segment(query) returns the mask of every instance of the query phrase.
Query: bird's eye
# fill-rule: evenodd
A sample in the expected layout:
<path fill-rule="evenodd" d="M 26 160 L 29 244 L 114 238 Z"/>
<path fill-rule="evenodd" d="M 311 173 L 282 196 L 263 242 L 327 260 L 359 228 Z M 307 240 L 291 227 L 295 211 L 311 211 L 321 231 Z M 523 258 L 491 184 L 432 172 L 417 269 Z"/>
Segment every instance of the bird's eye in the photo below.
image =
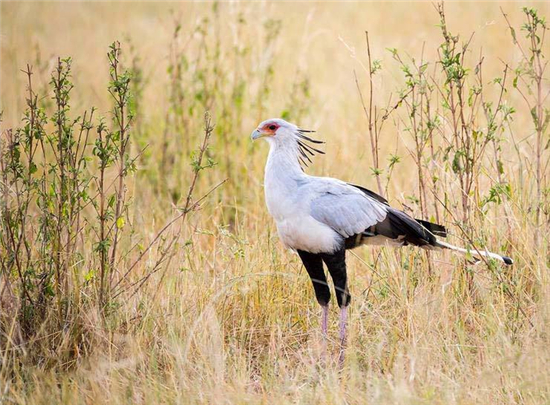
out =
<path fill-rule="evenodd" d="M 273 124 L 268 127 L 270 130 L 275 130 L 277 128 L 276 125 Z"/>

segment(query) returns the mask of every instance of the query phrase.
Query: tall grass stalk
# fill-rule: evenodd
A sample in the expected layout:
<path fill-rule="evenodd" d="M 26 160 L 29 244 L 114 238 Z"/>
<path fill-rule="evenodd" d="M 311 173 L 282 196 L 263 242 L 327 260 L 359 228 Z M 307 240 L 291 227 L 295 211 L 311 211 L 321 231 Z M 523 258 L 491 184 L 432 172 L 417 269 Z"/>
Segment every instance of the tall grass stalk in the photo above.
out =
<path fill-rule="evenodd" d="M 548 83 L 544 49 L 533 35 L 543 41 L 545 6 L 536 11 L 506 8 L 510 28 L 526 22 L 516 48 L 498 8 L 491 4 L 400 5 L 368 4 L 215 3 L 171 5 L 155 4 L 155 19 L 143 18 L 149 6 L 94 3 L 82 6 L 2 3 L 6 33 L 2 69 L 3 99 L 21 102 L 5 103 L 0 126 L 0 402 L 33 404 L 56 403 L 214 403 L 539 404 L 549 399 L 549 288 L 547 248 L 546 87 Z M 446 252 L 429 253 L 405 247 L 397 251 L 384 247 L 356 249 L 349 254 L 350 289 L 355 298 L 349 313 L 349 343 L 344 369 L 338 369 L 337 308 L 332 305 L 325 361 L 321 361 L 323 344 L 314 294 L 299 259 L 280 244 L 263 200 L 262 183 L 267 147 L 250 141 L 249 134 L 259 121 L 277 115 L 316 132 L 327 143 L 326 156 L 305 170 L 312 174 L 332 176 L 371 188 L 408 213 L 447 226 L 449 243 L 507 253 L 515 259 L 511 268 L 489 260 L 477 264 Z M 90 34 L 82 16 L 103 18 L 88 47 L 67 39 L 56 23 L 60 17 L 77 39 Z M 25 48 L 38 26 L 45 33 L 37 39 L 41 56 L 67 48 L 75 59 L 44 58 Z M 133 46 L 110 44 L 112 34 L 126 29 Z M 496 15 L 494 24 L 484 24 L 488 15 Z M 343 48 L 335 33 L 346 40 Z"/>

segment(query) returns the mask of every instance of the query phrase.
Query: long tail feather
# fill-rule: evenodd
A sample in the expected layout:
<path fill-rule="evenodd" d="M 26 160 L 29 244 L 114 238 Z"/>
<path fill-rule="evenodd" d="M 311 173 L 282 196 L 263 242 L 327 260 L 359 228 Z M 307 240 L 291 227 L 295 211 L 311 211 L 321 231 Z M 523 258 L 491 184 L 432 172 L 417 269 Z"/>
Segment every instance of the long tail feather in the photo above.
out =
<path fill-rule="evenodd" d="M 470 254 L 475 257 L 480 255 L 484 257 L 489 257 L 500 261 L 508 265 L 513 265 L 513 260 L 509 257 L 486 251 L 480 250 L 479 251 L 473 250 L 469 250 L 452 245 L 438 240 L 436 246 L 442 248 L 452 250 L 459 253 L 464 254 Z"/>

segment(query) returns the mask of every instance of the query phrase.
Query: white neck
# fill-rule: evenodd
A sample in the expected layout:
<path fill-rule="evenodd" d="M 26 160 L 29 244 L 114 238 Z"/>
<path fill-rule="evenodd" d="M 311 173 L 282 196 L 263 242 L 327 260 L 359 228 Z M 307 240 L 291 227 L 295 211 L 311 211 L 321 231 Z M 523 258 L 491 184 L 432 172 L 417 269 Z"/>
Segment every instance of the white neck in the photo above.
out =
<path fill-rule="evenodd" d="M 264 182 L 266 201 L 267 206 L 270 213 L 276 220 L 287 217 L 295 208 L 295 200 L 298 187 L 303 180 L 307 175 L 302 170 L 298 162 L 297 157 L 298 150 L 297 145 L 287 144 L 278 144 L 274 142 L 270 142 L 270 151 L 266 165 Z"/>
<path fill-rule="evenodd" d="M 283 144 L 274 142 L 270 142 L 270 150 L 265 169 L 265 182 L 274 181 L 285 182 L 294 182 L 301 177 L 306 176 L 299 164 L 298 159 L 298 145 L 292 142 Z"/>

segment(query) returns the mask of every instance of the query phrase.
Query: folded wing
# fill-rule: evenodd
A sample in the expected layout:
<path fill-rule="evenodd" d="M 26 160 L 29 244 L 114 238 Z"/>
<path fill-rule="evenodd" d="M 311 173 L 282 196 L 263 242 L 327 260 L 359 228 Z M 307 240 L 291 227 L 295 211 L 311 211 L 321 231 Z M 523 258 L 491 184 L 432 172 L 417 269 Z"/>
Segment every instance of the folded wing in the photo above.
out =
<path fill-rule="evenodd" d="M 388 206 L 370 197 L 359 190 L 343 182 L 333 182 L 327 181 L 323 184 L 318 184 L 315 191 L 317 196 L 311 200 L 310 213 L 313 218 L 322 223 L 330 227 L 344 238 L 360 234 L 370 227 L 386 219 Z"/>

